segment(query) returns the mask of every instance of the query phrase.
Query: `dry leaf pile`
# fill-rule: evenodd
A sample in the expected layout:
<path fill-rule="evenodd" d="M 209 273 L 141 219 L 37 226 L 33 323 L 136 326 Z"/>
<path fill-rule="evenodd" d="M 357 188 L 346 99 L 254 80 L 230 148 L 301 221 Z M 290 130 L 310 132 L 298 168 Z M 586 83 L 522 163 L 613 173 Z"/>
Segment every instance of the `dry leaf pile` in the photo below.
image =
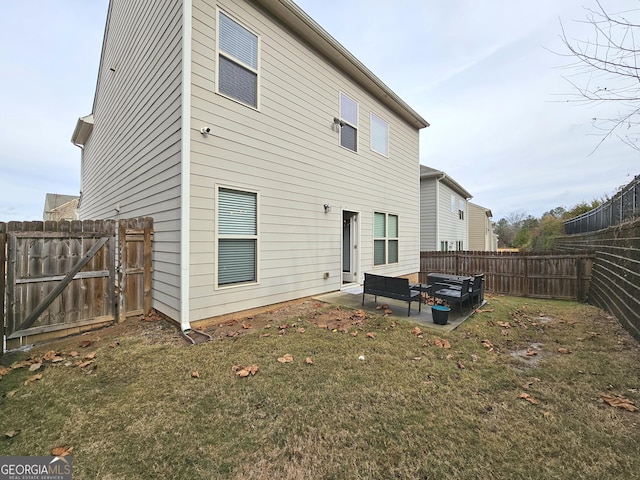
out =
<path fill-rule="evenodd" d="M 622 396 L 602 395 L 601 398 L 604 402 L 613 407 L 620 408 L 632 412 L 636 412 L 640 410 L 631 400 L 627 398 Z"/>

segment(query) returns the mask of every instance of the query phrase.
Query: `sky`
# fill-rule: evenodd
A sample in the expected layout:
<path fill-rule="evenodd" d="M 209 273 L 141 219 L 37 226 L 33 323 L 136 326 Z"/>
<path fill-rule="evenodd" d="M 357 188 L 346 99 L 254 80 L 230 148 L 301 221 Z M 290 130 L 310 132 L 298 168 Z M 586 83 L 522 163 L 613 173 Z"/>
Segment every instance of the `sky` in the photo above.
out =
<path fill-rule="evenodd" d="M 585 23 L 586 7 L 597 8 L 595 0 L 484 0 L 296 0 L 297 4 L 432 125 L 420 132 L 420 163 L 445 172 L 473 195 L 472 202 L 492 210 L 494 222 L 516 212 L 537 217 L 558 206 L 571 207 L 580 202 L 610 196 L 640 173 L 640 154 L 614 137 L 600 144 L 600 132 L 593 127 L 591 119 L 617 116 L 619 105 L 583 105 L 570 101 L 576 92 L 567 79 L 577 81 L 575 69 L 566 68 L 572 61 L 560 38 L 561 22 L 570 38 L 585 40 L 593 37 L 592 27 Z M 0 0 L 0 179 L 0 221 L 41 219 L 46 192 L 78 196 L 80 187 L 80 151 L 70 140 L 78 117 L 91 113 L 107 9 L 108 0 Z M 609 13 L 622 12 L 640 17 L 640 0 L 601 0 L 602 5 Z"/>

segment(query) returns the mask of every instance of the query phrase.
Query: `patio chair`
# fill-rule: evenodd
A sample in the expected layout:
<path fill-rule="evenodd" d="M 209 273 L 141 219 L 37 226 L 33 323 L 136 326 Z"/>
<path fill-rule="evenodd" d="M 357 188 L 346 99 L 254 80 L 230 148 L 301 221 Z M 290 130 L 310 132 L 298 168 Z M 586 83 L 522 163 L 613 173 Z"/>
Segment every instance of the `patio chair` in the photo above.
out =
<path fill-rule="evenodd" d="M 460 287 L 450 285 L 444 288 L 434 291 L 434 297 L 444 300 L 450 303 L 458 303 L 460 313 L 462 313 L 462 303 L 465 301 L 470 299 L 470 287 L 471 279 L 464 279 Z"/>

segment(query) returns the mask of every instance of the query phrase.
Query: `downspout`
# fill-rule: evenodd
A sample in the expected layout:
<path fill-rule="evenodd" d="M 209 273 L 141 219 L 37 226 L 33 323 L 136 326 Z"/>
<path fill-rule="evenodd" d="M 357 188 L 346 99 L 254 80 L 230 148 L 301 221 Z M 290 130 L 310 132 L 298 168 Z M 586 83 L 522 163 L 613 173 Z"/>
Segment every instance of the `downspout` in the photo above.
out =
<path fill-rule="evenodd" d="M 182 19 L 182 49 L 181 132 L 181 216 L 180 255 L 180 325 L 181 331 L 189 333 L 190 329 L 190 304 L 189 300 L 190 274 L 190 157 L 191 121 L 191 57 L 192 23 L 192 0 L 183 0 Z"/>
<path fill-rule="evenodd" d="M 84 147 L 83 145 L 72 142 L 73 145 L 77 147 L 81 150 L 81 166 L 80 185 L 80 189 L 79 191 L 80 195 L 77 207 L 76 208 L 76 217 L 78 217 L 78 213 L 81 205 L 82 200 L 83 182 L 83 168 L 84 160 L 83 155 L 84 157 Z"/>

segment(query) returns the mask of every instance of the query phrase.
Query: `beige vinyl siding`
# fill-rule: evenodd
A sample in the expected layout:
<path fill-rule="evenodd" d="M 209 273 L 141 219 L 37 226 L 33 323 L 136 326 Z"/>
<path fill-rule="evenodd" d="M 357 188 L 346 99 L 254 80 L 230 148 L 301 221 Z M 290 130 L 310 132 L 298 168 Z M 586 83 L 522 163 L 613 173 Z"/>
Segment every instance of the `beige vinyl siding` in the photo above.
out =
<path fill-rule="evenodd" d="M 488 222 L 485 209 L 469 202 L 468 206 L 469 208 L 469 250 L 476 251 L 482 251 L 487 250 L 486 239 L 487 222 Z"/>
<path fill-rule="evenodd" d="M 81 218 L 126 218 L 138 216 L 153 216 L 155 229 L 154 244 L 153 307 L 177 319 L 179 305 L 180 193 L 180 155 L 182 6 L 180 1 L 138 1 L 112 0 L 109 14 L 93 111 L 95 127 L 84 150 L 81 209 Z"/>
<path fill-rule="evenodd" d="M 439 245 L 437 242 L 437 213 L 438 209 L 437 196 L 437 181 L 434 179 L 425 179 L 420 182 L 420 251 L 432 251 L 439 250 Z"/>
<path fill-rule="evenodd" d="M 361 279 L 364 271 L 392 275 L 404 275 L 419 271 L 419 195 L 418 132 L 277 23 L 247 2 L 221 1 L 219 6 L 260 36 L 260 111 L 249 108 L 215 93 L 215 7 L 207 2 L 196 0 L 194 5 L 191 168 L 191 321 L 207 317 L 339 289 L 341 285 L 341 258 L 342 210 L 359 212 Z M 216 184 L 260 192 L 260 279 L 259 284 L 216 289 L 214 283 L 216 263 L 214 236 L 215 221 L 214 198 Z M 399 215 L 399 264 L 373 267 L 373 211 Z M 339 133 L 333 129 L 333 118 L 338 116 L 340 90 L 359 103 L 358 131 L 360 151 L 355 153 L 339 146 Z M 389 159 L 368 149 L 371 110 L 389 122 Z M 199 132 L 199 127 L 209 125 L 213 132 L 205 138 Z M 331 205 L 331 212 L 325 213 L 323 204 Z"/>
<path fill-rule="evenodd" d="M 497 247 L 491 219 L 487 214 L 491 214 L 487 208 L 468 202 L 469 214 L 469 250 L 495 251 Z"/>
<path fill-rule="evenodd" d="M 457 250 L 456 242 L 463 241 L 466 249 L 468 244 L 467 235 L 467 201 L 442 181 L 439 184 L 439 200 L 438 237 L 438 247 L 443 240 L 449 242 L 449 250 Z M 457 207 L 453 213 L 451 210 L 451 197 L 453 194 L 456 199 L 456 206 L 460 201 L 464 202 L 465 208 L 465 220 L 460 220 Z"/>

